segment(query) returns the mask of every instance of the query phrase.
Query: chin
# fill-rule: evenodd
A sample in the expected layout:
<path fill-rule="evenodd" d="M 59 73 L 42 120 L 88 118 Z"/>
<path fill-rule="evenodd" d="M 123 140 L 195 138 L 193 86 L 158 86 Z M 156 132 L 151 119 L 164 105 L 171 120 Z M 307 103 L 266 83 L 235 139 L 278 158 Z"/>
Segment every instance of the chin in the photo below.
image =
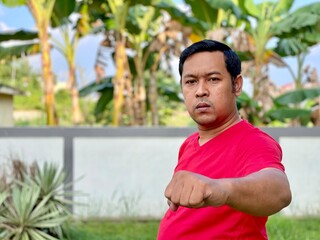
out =
<path fill-rule="evenodd" d="M 198 127 L 207 128 L 211 128 L 215 126 L 216 124 L 216 122 L 212 120 L 195 120 L 196 124 L 197 122 Z"/>

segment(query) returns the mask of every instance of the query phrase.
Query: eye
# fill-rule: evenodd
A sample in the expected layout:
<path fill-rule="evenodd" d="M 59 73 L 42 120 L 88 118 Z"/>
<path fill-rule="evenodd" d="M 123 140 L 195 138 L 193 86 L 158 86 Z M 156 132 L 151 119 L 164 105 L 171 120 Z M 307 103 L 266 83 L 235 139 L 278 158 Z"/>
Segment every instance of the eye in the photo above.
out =
<path fill-rule="evenodd" d="M 187 85 L 191 85 L 196 83 L 197 81 L 194 79 L 189 79 L 185 81 L 186 86 Z"/>
<path fill-rule="evenodd" d="M 220 79 L 216 77 L 212 77 L 207 80 L 213 82 L 214 82 L 219 80 Z"/>

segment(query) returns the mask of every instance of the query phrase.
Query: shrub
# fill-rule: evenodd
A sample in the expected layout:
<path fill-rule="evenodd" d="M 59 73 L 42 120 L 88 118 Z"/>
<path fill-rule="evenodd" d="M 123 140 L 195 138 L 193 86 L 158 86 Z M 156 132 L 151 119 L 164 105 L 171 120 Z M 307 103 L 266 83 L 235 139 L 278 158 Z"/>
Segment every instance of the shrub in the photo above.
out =
<path fill-rule="evenodd" d="M 4 178 L 1 188 L 0 199 L 0 239 L 25 240 L 55 240 L 64 238 L 63 224 L 72 216 L 68 208 L 69 202 L 65 200 L 65 194 L 63 190 L 64 182 L 66 178 L 66 174 L 55 165 L 46 163 L 41 170 L 37 163 L 28 169 L 21 161 L 12 161 L 12 172 L 13 180 L 9 181 L 7 180 L 9 176 Z"/>

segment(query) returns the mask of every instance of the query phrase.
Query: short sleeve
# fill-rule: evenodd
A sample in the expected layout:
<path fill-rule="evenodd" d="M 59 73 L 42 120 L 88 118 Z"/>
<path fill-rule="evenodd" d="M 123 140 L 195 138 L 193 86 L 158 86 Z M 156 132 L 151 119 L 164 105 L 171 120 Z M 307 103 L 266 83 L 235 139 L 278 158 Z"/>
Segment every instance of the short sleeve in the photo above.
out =
<path fill-rule="evenodd" d="M 242 142 L 243 158 L 244 163 L 243 168 L 244 175 L 247 175 L 265 168 L 276 168 L 284 172 L 284 167 L 281 162 L 282 160 L 282 151 L 280 145 L 271 137 L 265 133 L 259 130 L 257 130 L 250 134 L 248 134 Z"/>

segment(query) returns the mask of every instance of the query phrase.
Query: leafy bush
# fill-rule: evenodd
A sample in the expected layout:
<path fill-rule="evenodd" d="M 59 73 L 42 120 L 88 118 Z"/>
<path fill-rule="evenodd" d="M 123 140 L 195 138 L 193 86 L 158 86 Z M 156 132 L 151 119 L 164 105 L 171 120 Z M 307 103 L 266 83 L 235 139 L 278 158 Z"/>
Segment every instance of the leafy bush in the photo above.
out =
<path fill-rule="evenodd" d="M 25 240 L 52 240 L 63 239 L 65 236 L 63 229 L 63 225 L 71 216 L 68 206 L 69 202 L 65 200 L 65 194 L 63 191 L 64 182 L 67 177 L 63 171 L 58 169 L 56 165 L 45 163 L 41 170 L 36 163 L 28 169 L 21 161 L 12 161 L 12 166 L 13 170 L 11 176 L 14 180 L 8 181 L 9 176 L 4 176 L 0 196 L 0 239 Z"/>

